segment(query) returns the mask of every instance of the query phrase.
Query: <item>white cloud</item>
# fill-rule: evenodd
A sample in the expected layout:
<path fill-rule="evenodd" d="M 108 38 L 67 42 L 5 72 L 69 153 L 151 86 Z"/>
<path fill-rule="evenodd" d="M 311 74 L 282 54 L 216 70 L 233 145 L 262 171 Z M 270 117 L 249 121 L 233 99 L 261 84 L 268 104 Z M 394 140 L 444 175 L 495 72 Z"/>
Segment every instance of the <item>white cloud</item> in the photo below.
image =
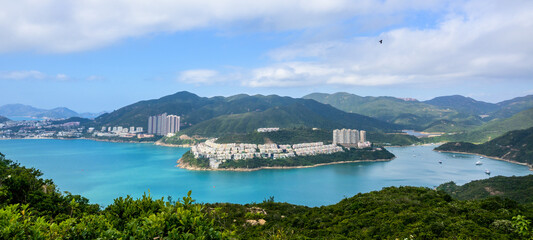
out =
<path fill-rule="evenodd" d="M 65 74 L 60 73 L 55 75 L 50 75 L 34 70 L 29 70 L 27 71 L 18 71 L 0 72 L 0 80 L 54 80 L 63 81 L 70 80 L 71 78 Z"/>
<path fill-rule="evenodd" d="M 272 69 L 260 77 L 255 77 L 243 84 L 258 87 L 264 86 L 311 85 L 323 84 L 372 86 L 411 83 L 487 80 L 510 81 L 508 80 L 532 81 L 533 71 L 533 15 L 533 2 L 516 0 L 508 1 L 483 1 L 475 0 L 454 8 L 434 29 L 412 29 L 406 28 L 394 29 L 373 37 L 358 37 L 348 40 L 336 40 L 297 45 L 295 44 L 271 51 L 268 56 L 279 62 L 263 69 Z M 297 73 L 299 68 L 283 67 L 276 67 L 286 64 L 290 66 L 294 61 L 299 62 L 300 68 L 320 65 L 321 73 Z M 312 58 L 312 63 L 306 63 L 301 60 Z M 383 45 L 377 42 L 383 38 Z"/>
<path fill-rule="evenodd" d="M 209 84 L 220 81 L 219 74 L 217 71 L 205 69 L 196 69 L 194 70 L 189 70 L 181 72 L 178 77 L 178 81 L 191 84 Z"/>
<path fill-rule="evenodd" d="M 43 73 L 39 71 L 34 70 L 30 70 L 28 71 L 18 71 L 4 72 L 0 72 L 0 79 L 18 80 L 27 79 L 42 79 L 46 77 L 46 74 Z"/>
<path fill-rule="evenodd" d="M 62 81 L 69 80 L 69 77 L 65 74 L 57 74 L 55 77 L 56 79 Z"/>
<path fill-rule="evenodd" d="M 310 28 L 329 24 L 359 16 L 391 14 L 401 11 L 436 10 L 442 7 L 446 1 L 442 0 L 400 0 L 396 1 L 368 0 L 359 1 L 343 0 L 259 0 L 255 1 L 243 0 L 155 0 L 151 1 L 139 0 L 45 0 L 41 1 L 27 0 L 2 1 L 0 12 L 0 52 L 16 51 L 63 52 L 81 51 L 109 45 L 125 38 L 143 36 L 149 34 L 165 33 L 203 28 L 227 29 L 242 28 L 253 30 L 279 31 Z"/>

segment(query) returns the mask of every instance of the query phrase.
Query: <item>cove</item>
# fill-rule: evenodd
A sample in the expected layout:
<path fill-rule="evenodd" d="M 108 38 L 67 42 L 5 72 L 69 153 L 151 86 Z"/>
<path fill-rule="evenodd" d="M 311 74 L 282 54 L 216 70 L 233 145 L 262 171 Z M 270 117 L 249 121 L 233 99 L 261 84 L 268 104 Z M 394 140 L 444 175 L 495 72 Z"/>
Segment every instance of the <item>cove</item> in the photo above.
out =
<path fill-rule="evenodd" d="M 43 173 L 43 177 L 52 179 L 61 191 L 67 191 L 87 197 L 91 203 L 97 203 L 105 206 L 112 203 L 115 198 L 128 195 L 139 198 L 145 192 L 156 198 L 171 196 L 175 200 L 186 195 L 187 191 L 192 190 L 192 197 L 199 202 L 222 202 L 241 203 L 260 202 L 274 195 L 275 201 L 310 206 L 317 206 L 333 204 L 346 197 L 350 197 L 356 194 L 378 190 L 390 186 L 420 186 L 432 188 L 448 181 L 455 181 L 458 185 L 474 180 L 489 178 L 484 172 L 488 168 L 493 176 L 521 176 L 531 174 L 526 166 L 486 158 L 482 159 L 484 165 L 478 166 L 474 163 L 481 159 L 474 155 L 443 153 L 432 151 L 435 146 L 388 147 L 387 149 L 397 156 L 394 160 L 387 162 L 352 163 L 323 166 L 312 168 L 277 170 L 264 170 L 248 172 L 204 171 L 191 171 L 175 167 L 177 160 L 189 149 L 158 146 L 151 144 L 102 142 L 86 140 L 19 139 L 17 140 L 0 140 L 0 150 L 7 158 L 18 162 L 23 166 L 39 168 Z"/>

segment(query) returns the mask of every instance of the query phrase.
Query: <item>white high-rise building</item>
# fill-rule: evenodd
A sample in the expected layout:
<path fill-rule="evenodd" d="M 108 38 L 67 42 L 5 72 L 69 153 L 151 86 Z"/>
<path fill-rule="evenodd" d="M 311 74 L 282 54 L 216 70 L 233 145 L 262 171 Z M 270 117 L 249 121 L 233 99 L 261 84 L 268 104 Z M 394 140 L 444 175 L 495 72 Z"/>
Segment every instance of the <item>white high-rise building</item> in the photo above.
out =
<path fill-rule="evenodd" d="M 168 115 L 166 121 L 166 130 L 165 128 L 164 135 L 165 135 L 169 133 L 174 133 L 179 132 L 180 128 L 180 116 L 174 115 Z"/>
<path fill-rule="evenodd" d="M 365 143 L 366 141 L 366 131 L 362 130 L 360 131 L 353 129 L 337 129 L 333 130 L 333 144 L 352 144 Z"/>
<path fill-rule="evenodd" d="M 167 115 L 167 113 L 162 113 L 164 114 L 154 116 L 150 116 L 148 120 L 148 134 L 162 135 L 166 135 L 169 133 L 175 133 L 179 131 L 180 131 L 180 116 L 174 115 Z M 139 132 L 142 132 L 142 128 L 141 131 Z"/>
<path fill-rule="evenodd" d="M 360 141 L 358 142 L 366 142 L 366 131 L 362 130 L 360 132 Z"/>

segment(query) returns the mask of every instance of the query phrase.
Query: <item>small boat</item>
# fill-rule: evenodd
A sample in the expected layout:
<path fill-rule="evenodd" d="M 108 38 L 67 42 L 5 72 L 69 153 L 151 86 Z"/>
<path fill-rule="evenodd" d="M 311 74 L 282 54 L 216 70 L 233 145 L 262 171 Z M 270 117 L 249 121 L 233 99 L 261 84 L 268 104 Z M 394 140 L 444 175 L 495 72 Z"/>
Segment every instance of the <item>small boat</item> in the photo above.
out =
<path fill-rule="evenodd" d="M 490 172 L 487 168 L 485 171 L 486 174 L 490 175 Z"/>
<path fill-rule="evenodd" d="M 440 164 L 442 164 L 442 161 L 440 160 L 437 162 Z"/>
<path fill-rule="evenodd" d="M 480 156 L 480 159 L 483 159 L 485 157 Z"/>
<path fill-rule="evenodd" d="M 483 163 L 480 161 L 478 161 L 474 164 L 478 165 L 482 165 Z"/>
<path fill-rule="evenodd" d="M 453 155 L 451 156 L 455 158 L 456 156 L 457 155 Z"/>

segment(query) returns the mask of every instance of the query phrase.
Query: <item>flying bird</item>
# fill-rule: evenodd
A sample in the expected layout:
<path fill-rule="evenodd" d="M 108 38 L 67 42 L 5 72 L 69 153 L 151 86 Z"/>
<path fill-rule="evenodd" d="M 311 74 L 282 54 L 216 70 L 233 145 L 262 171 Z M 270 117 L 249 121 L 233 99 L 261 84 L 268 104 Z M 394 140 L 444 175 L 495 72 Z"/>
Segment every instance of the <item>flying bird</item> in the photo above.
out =
<path fill-rule="evenodd" d="M 379 40 L 379 43 L 382 44 L 383 40 Z"/>

